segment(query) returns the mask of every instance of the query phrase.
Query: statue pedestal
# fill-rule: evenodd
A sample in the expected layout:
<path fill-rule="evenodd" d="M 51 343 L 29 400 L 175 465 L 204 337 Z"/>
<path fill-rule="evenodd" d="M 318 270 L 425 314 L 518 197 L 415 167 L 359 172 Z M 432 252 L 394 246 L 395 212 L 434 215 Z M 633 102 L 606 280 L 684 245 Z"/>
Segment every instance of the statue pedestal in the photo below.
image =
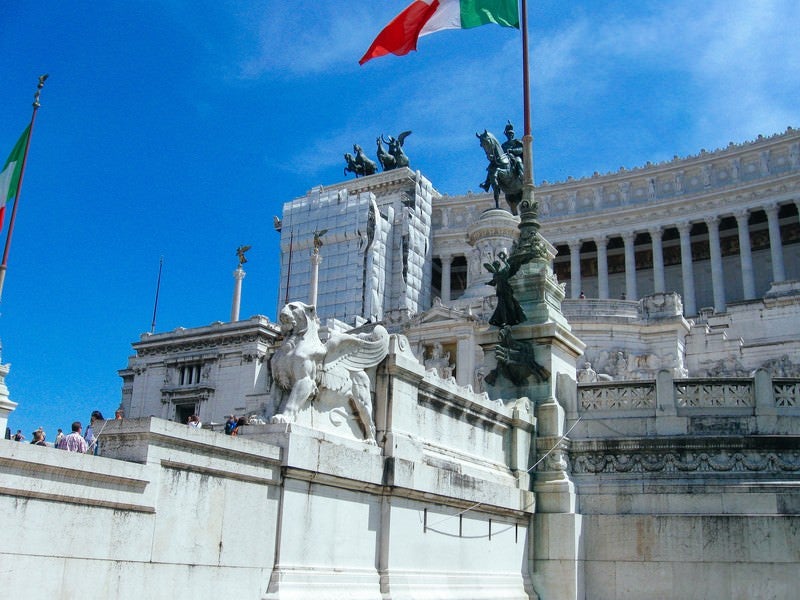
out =
<path fill-rule="evenodd" d="M 8 417 L 10 413 L 14 411 L 17 406 L 17 403 L 11 401 L 9 397 L 9 391 L 5 383 L 5 379 L 10 369 L 10 364 L 0 364 L 0 428 L 1 426 L 4 433 L 8 425 Z"/>

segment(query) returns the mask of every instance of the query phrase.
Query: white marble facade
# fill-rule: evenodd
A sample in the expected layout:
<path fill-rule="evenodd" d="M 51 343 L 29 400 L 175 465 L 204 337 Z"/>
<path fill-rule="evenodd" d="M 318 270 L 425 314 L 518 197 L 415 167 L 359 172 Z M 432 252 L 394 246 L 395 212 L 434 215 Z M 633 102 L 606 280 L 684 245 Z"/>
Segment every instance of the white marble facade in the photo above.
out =
<path fill-rule="evenodd" d="M 166 422 L 196 412 L 207 425 L 231 413 L 268 418 L 276 411 L 269 362 L 282 341 L 280 328 L 265 316 L 141 337 L 121 374 L 124 420 L 109 422 L 102 457 L 78 455 L 0 441 L 0 514 L 5 515 L 0 588 L 15 596 L 29 591 L 19 573 L 36 571 L 38 591 L 50 597 L 173 597 L 450 599 L 611 598 L 793 598 L 800 581 L 800 478 L 797 441 L 800 434 L 800 223 L 800 132 L 793 131 L 667 163 L 537 187 L 543 234 L 558 251 L 553 269 L 527 275 L 545 276 L 559 300 L 566 293 L 557 321 L 523 323 L 514 331 L 536 341 L 536 357 L 553 375 L 514 395 L 510 387 L 492 391 L 483 380 L 494 362 L 497 330 L 487 324 L 496 300 L 482 264 L 509 252 L 517 233 L 517 218 L 493 208 L 490 195 L 441 196 L 421 174 L 403 168 L 316 189 L 286 204 L 276 224 L 282 240 L 280 299 L 307 301 L 314 235 L 321 236 L 318 313 L 330 328 L 382 321 L 392 333 L 389 356 L 370 374 L 377 444 L 366 443 L 343 413 L 312 399 L 293 423 L 248 426 L 238 438 Z M 89 530 L 94 544 L 71 545 L 74 534 Z"/>

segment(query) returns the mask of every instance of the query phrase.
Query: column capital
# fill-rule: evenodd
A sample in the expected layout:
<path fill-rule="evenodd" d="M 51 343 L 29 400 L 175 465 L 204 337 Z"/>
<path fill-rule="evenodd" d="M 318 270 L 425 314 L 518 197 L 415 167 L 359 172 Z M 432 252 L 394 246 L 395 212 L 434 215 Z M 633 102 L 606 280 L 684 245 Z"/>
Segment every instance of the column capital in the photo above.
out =
<path fill-rule="evenodd" d="M 774 215 L 777 216 L 779 205 L 777 201 L 774 201 L 763 205 L 763 209 L 768 216 Z"/>
<path fill-rule="evenodd" d="M 689 221 L 680 221 L 675 224 L 675 226 L 678 230 L 681 235 L 684 235 L 689 233 L 693 224 Z"/>
<path fill-rule="evenodd" d="M 664 230 L 664 227 L 660 225 L 656 226 L 652 226 L 648 228 L 648 232 L 653 239 L 657 238 L 661 238 Z"/>
<path fill-rule="evenodd" d="M 635 238 L 636 234 L 637 233 L 628 231 L 628 232 L 621 233 L 620 236 L 623 240 L 626 245 L 630 244 Z"/>
<path fill-rule="evenodd" d="M 709 228 L 713 227 L 717 229 L 720 221 L 719 216 L 713 215 L 705 216 L 703 219 L 706 224 Z"/>
<path fill-rule="evenodd" d="M 601 246 L 605 247 L 607 245 L 608 237 L 609 236 L 603 235 L 597 235 L 599 236 L 594 236 L 592 239 L 598 247 Z"/>
<path fill-rule="evenodd" d="M 570 249 L 570 251 L 578 250 L 579 251 L 583 243 L 584 242 L 580 239 L 574 239 L 570 240 L 567 240 L 567 244 Z"/>
<path fill-rule="evenodd" d="M 749 219 L 750 209 L 745 208 L 743 209 L 738 209 L 732 213 L 735 218 L 736 218 L 737 222 L 747 219 Z"/>
<path fill-rule="evenodd" d="M 454 257 L 453 254 L 449 253 L 445 253 L 443 254 L 439 254 L 438 256 L 440 260 L 443 264 L 446 262 L 451 264 Z"/>

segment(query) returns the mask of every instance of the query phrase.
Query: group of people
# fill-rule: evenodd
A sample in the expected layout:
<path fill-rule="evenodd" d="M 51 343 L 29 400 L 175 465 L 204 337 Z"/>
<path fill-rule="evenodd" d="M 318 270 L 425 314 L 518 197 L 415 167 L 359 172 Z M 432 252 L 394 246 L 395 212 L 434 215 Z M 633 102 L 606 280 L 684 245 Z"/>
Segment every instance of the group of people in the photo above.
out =
<path fill-rule="evenodd" d="M 234 415 L 226 415 L 226 421 L 224 429 L 225 434 L 235 436 L 239 435 L 240 431 L 240 427 L 247 424 L 247 419 L 243 416 L 238 418 Z"/>
<path fill-rule="evenodd" d="M 88 426 L 84 432 L 81 421 L 74 421 L 71 426 L 71 433 L 65 435 L 60 427 L 53 444 L 46 442 L 46 434 L 42 427 L 33 432 L 30 444 L 35 445 L 55 448 L 73 452 L 98 454 L 98 437 L 101 430 L 97 431 L 97 421 L 105 421 L 101 411 L 95 410 L 91 414 Z M 11 438 L 9 429 L 6 436 L 18 442 L 23 442 L 26 438 L 19 429 Z"/>

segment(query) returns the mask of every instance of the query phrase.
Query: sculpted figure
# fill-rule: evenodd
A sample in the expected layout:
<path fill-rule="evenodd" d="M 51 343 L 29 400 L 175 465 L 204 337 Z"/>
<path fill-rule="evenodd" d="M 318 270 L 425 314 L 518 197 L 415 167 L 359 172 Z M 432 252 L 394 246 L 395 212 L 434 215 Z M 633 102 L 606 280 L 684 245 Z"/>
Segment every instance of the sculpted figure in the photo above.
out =
<path fill-rule="evenodd" d="M 397 138 L 390 136 L 386 139 L 382 134 L 376 139 L 378 160 L 381 164 L 384 171 L 390 170 L 402 167 L 408 167 L 409 161 L 403 150 L 404 141 L 412 132 L 406 131 L 399 134 Z M 383 143 L 387 144 L 387 150 L 384 150 Z"/>
<path fill-rule="evenodd" d="M 377 164 L 367 157 L 363 150 L 358 144 L 354 144 L 353 148 L 355 155 L 346 152 L 344 156 L 346 163 L 344 170 L 345 175 L 349 172 L 355 173 L 356 177 L 370 175 L 374 174 L 377 170 Z"/>
<path fill-rule="evenodd" d="M 511 157 L 513 157 L 522 163 L 523 155 L 523 144 L 521 140 L 515 138 L 514 125 L 508 120 L 504 130 L 507 141 L 502 144 L 501 146 L 504 152 Z"/>
<path fill-rule="evenodd" d="M 246 257 L 245 255 L 247 251 L 251 249 L 251 245 L 246 245 L 237 247 L 236 252 L 238 259 L 240 268 L 247 261 Z"/>
<path fill-rule="evenodd" d="M 514 295 L 510 280 L 517 272 L 520 265 L 516 263 L 512 264 L 507 261 L 505 252 L 500 252 L 497 259 L 490 264 L 484 262 L 484 267 L 493 275 L 492 280 L 487 283 L 496 288 L 497 305 L 489 320 L 490 324 L 500 327 L 507 325 L 514 325 L 524 322 L 527 318 L 521 306 Z"/>
<path fill-rule="evenodd" d="M 351 334 L 332 332 L 325 344 L 319 338 L 319 323 L 314 306 L 299 302 L 290 302 L 280 311 L 279 319 L 284 341 L 272 357 L 271 366 L 272 376 L 279 392 L 278 412 L 270 419 L 274 423 L 284 423 L 293 422 L 298 411 L 318 394 L 325 392 L 333 394 L 341 400 L 342 406 L 350 405 L 361 426 L 365 439 L 369 442 L 375 443 L 375 427 L 373 418 L 370 380 L 365 370 L 380 363 L 388 353 L 389 336 L 384 327 L 377 325 L 371 333 Z"/>
<path fill-rule="evenodd" d="M 477 137 L 489 163 L 487 167 L 487 175 L 485 181 L 479 185 L 485 192 L 492 188 L 496 208 L 499 208 L 499 196 L 501 191 L 503 192 L 512 214 L 518 214 L 517 207 L 522 198 L 523 166 L 521 156 L 516 156 L 515 144 L 510 144 L 508 153 L 490 131 L 484 130 L 482 134 L 475 133 Z M 513 141 L 512 136 L 507 143 Z"/>
<path fill-rule="evenodd" d="M 550 371 L 537 362 L 535 358 L 534 348 L 532 344 L 515 340 L 511 335 L 511 328 L 507 326 L 499 331 L 500 342 L 495 348 L 497 366 L 485 376 L 484 381 L 493 386 L 499 376 L 503 376 L 517 386 L 521 386 L 525 384 L 530 376 L 534 375 L 537 382 L 547 381 L 550 376 Z"/>

